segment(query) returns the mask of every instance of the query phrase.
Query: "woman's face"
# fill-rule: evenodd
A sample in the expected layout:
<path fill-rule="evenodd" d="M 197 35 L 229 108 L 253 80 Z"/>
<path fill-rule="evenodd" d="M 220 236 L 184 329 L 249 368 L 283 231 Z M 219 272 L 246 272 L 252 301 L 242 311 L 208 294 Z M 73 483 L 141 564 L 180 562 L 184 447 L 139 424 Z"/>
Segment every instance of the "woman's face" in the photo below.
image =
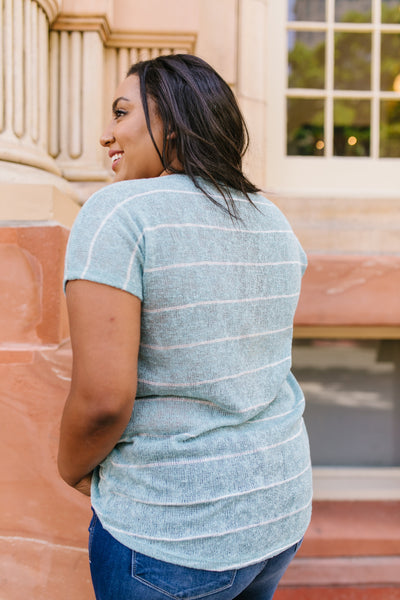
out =
<path fill-rule="evenodd" d="M 113 118 L 100 139 L 102 145 L 108 148 L 116 181 L 156 177 L 166 174 L 164 168 L 148 131 L 143 107 L 140 94 L 140 85 L 138 76 L 130 75 L 121 83 L 116 92 L 113 104 Z M 157 113 L 155 102 L 148 97 L 148 103 L 151 127 L 154 138 L 158 148 L 162 153 L 163 127 L 162 121 Z"/>

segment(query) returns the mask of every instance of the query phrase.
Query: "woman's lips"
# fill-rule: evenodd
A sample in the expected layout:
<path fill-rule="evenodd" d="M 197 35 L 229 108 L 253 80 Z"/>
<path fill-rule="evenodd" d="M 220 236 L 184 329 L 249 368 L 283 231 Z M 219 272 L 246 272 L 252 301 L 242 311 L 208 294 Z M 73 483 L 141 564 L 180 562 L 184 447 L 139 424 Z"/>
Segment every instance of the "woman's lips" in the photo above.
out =
<path fill-rule="evenodd" d="M 115 170 L 115 169 L 119 163 L 123 155 L 123 152 L 120 152 L 113 154 L 111 158 L 112 162 L 112 169 Z"/>

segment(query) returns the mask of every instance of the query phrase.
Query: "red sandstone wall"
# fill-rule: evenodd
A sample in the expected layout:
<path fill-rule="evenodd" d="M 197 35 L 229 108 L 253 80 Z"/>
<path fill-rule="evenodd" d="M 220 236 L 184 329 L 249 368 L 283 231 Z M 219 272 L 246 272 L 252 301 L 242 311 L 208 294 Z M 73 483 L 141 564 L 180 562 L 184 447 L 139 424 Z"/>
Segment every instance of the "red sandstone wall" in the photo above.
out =
<path fill-rule="evenodd" d="M 90 512 L 90 501 L 65 485 L 57 474 L 56 459 L 59 420 L 69 385 L 71 356 L 68 340 L 65 300 L 61 289 L 64 255 L 68 231 L 60 226 L 34 226 L 30 227 L 0 228 L 0 422 L 3 426 L 0 441 L 0 597 L 5 600 L 81 600 L 95 598 L 91 588 L 86 546 L 86 533 Z"/>
<path fill-rule="evenodd" d="M 308 267 L 304 277 L 301 296 L 296 316 L 296 325 L 331 326 L 400 326 L 400 255 L 344 255 L 310 254 Z"/>

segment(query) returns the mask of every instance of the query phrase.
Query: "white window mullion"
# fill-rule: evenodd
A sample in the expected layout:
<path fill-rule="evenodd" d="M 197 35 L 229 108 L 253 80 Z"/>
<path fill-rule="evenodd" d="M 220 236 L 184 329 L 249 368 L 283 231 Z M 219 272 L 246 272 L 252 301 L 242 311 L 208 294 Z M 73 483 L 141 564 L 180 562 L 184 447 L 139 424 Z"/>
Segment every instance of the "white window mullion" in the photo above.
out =
<path fill-rule="evenodd" d="M 381 13 L 381 0 L 372 0 L 372 21 L 373 25 L 372 42 L 371 71 L 372 102 L 371 111 L 371 130 L 370 137 L 371 141 L 370 154 L 372 158 L 379 159 L 380 133 L 380 73 L 381 51 L 381 33 L 380 29 Z"/>
<path fill-rule="evenodd" d="M 333 155 L 333 151 L 334 113 L 333 95 L 334 83 L 334 21 L 335 7 L 334 0 L 327 0 L 326 13 L 327 26 L 326 39 L 326 55 L 325 59 L 326 79 L 325 83 L 326 89 L 325 118 L 325 157 L 330 159 Z"/>

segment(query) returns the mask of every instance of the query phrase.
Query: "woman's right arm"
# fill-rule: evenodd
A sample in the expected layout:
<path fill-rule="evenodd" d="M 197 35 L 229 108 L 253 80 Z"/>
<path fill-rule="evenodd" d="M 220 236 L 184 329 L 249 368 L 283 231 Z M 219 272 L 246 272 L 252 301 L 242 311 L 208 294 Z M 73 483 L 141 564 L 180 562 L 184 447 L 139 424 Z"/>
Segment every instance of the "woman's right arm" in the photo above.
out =
<path fill-rule="evenodd" d="M 111 451 L 119 440 L 131 417 L 136 392 L 137 378 L 137 363 L 140 339 L 141 301 L 136 296 L 110 286 L 83 280 L 68 282 L 66 290 L 73 357 L 71 388 L 65 405 L 61 424 L 58 463 L 59 471 L 62 477 L 69 485 L 79 488 L 80 483 L 88 478 L 93 470 Z"/>

